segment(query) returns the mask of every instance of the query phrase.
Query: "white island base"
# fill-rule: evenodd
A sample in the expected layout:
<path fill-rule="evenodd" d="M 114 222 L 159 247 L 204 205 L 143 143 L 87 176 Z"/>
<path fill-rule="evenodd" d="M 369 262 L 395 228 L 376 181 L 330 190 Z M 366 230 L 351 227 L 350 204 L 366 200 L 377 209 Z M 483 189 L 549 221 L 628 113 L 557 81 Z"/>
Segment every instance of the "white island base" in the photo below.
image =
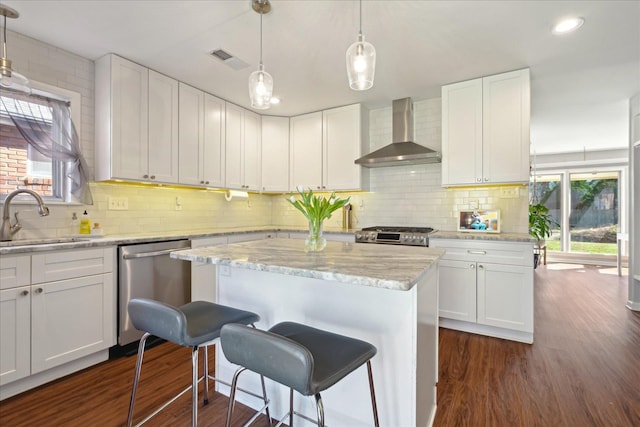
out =
<path fill-rule="evenodd" d="M 438 343 L 437 262 L 419 278 L 417 284 L 406 291 L 359 285 L 219 265 L 217 269 L 217 303 L 257 312 L 262 320 L 255 326 L 264 330 L 282 321 L 293 321 L 367 341 L 376 346 L 379 352 L 372 360 L 375 389 L 381 426 L 407 427 L 432 425 L 436 411 L 437 355 Z M 366 368 L 363 366 L 322 394 L 327 425 L 335 427 L 347 426 L 374 425 Z M 272 403 L 271 416 L 280 419 L 288 410 L 288 389 L 267 379 L 267 394 Z M 216 376 L 230 382 L 236 367 L 224 358 L 220 346 L 216 346 Z M 314 399 L 294 393 L 294 409 L 313 419 L 316 413 Z M 248 372 L 240 376 L 239 386 L 260 394 L 259 376 Z M 236 400 L 256 409 L 262 405 L 259 400 L 243 393 L 236 393 Z M 229 388 L 218 383 L 217 390 L 228 396 Z M 296 425 L 314 425 L 297 416 Z"/>

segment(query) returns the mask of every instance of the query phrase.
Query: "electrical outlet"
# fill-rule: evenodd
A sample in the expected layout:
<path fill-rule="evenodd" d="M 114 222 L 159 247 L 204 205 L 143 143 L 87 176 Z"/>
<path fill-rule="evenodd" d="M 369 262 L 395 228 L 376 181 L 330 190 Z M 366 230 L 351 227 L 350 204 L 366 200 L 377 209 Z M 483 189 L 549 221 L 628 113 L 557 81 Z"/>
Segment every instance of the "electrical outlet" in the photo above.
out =
<path fill-rule="evenodd" d="M 519 187 L 501 187 L 500 190 L 500 198 L 518 198 L 519 196 Z"/>
<path fill-rule="evenodd" d="M 183 206 L 182 205 L 182 197 L 178 196 L 175 199 L 175 210 L 177 211 L 181 211 Z"/>
<path fill-rule="evenodd" d="M 128 210 L 128 198 L 124 197 L 115 197 L 109 196 L 108 199 L 108 210 Z"/>

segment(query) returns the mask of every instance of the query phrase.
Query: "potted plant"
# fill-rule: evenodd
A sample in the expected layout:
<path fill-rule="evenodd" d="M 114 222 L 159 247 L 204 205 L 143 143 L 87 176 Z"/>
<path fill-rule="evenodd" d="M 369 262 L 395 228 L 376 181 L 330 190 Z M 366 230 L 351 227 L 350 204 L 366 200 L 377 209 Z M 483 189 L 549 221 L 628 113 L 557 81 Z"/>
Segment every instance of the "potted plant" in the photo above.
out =
<path fill-rule="evenodd" d="M 539 250 L 544 246 L 546 238 L 551 236 L 552 232 L 552 226 L 556 226 L 558 225 L 549 212 L 549 208 L 542 204 L 538 203 L 529 205 L 529 234 L 536 239 L 536 243 L 535 248 L 538 249 L 538 253 L 534 253 L 534 268 L 537 267 L 539 260 Z"/>

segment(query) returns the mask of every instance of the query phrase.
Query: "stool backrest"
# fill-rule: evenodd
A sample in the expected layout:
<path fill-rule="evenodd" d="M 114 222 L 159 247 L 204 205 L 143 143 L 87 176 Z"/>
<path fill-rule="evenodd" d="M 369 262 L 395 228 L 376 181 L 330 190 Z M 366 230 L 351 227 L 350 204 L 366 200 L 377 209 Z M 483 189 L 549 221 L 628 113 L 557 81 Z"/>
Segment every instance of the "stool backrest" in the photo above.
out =
<path fill-rule="evenodd" d="M 259 330 L 239 324 L 228 324 L 222 327 L 220 338 L 223 352 L 225 356 L 230 362 L 244 367 L 252 371 L 260 374 L 295 390 L 304 395 L 313 394 L 310 388 L 314 365 L 313 357 L 307 348 L 285 337 L 266 331 Z"/>
<path fill-rule="evenodd" d="M 149 299 L 139 298 L 130 300 L 128 307 L 128 313 L 135 328 L 171 342 L 181 345 L 185 345 L 186 326 L 187 322 L 186 318 L 183 312 L 175 307 L 165 303 Z"/>

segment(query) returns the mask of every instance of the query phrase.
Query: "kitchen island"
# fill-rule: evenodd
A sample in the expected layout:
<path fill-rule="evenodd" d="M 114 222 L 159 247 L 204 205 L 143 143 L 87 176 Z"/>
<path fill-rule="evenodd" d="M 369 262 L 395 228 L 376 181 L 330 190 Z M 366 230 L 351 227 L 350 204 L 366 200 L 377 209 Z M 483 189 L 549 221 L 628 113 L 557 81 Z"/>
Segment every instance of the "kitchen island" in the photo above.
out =
<path fill-rule="evenodd" d="M 436 396 L 438 340 L 438 260 L 445 251 L 438 249 L 329 242 L 323 252 L 305 253 L 303 242 L 298 240 L 269 239 L 264 240 L 178 251 L 171 254 L 174 258 L 217 265 L 217 302 L 258 313 L 262 317 L 257 328 L 266 329 L 279 322 L 289 320 L 368 341 L 377 347 L 378 353 L 372 360 L 374 378 L 381 426 L 427 426 L 432 424 L 436 409 Z M 337 426 L 373 425 L 366 369 L 357 370 L 323 394 L 327 424 Z M 267 391 L 272 402 L 272 416 L 281 417 L 288 409 L 288 390 L 268 380 Z M 236 368 L 228 363 L 217 345 L 216 352 L 216 376 L 229 381 Z M 314 399 L 296 396 L 295 410 L 313 418 L 315 413 Z M 259 392 L 260 385 L 257 375 L 241 376 L 240 387 Z M 239 393 L 236 397 L 240 402 L 258 408 L 260 402 Z M 219 391 L 228 395 L 227 386 L 217 385 Z M 304 421 L 301 425 L 312 425 Z"/>

